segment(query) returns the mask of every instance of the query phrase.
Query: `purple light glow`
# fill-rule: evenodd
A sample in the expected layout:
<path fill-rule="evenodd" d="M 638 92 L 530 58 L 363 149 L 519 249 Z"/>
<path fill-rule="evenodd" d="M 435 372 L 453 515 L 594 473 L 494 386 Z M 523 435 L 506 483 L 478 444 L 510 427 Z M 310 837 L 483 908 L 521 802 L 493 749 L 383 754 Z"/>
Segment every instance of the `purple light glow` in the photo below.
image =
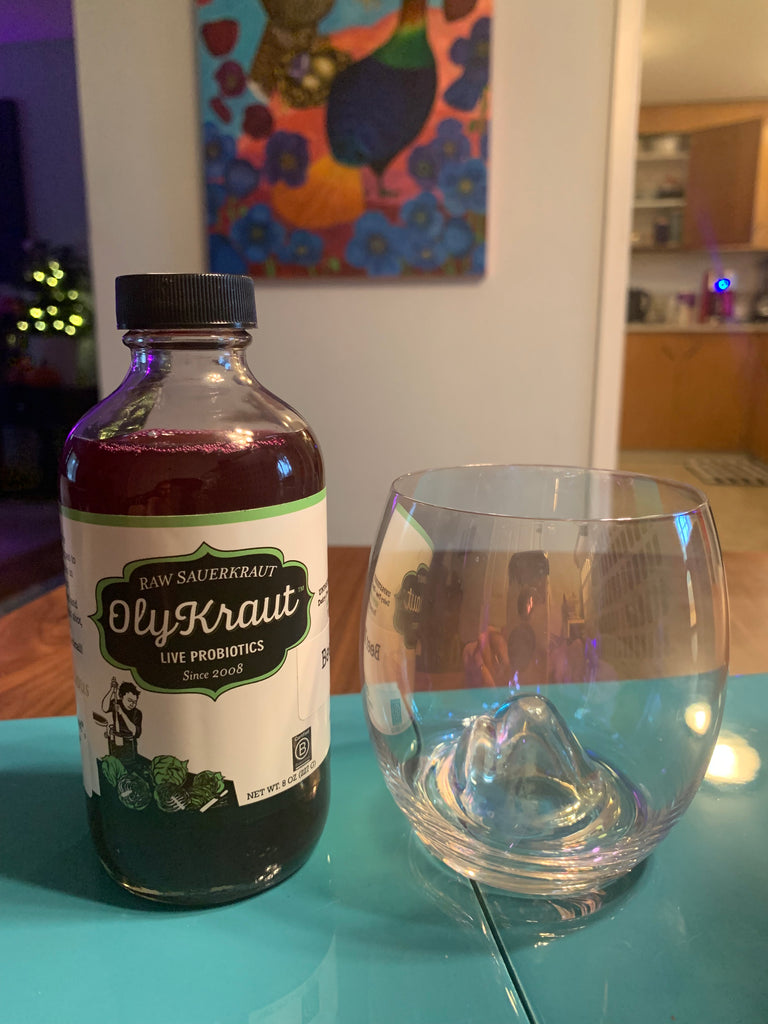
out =
<path fill-rule="evenodd" d="M 0 44 L 31 42 L 58 39 L 71 39 L 73 35 L 71 0 L 37 0 L 33 3 L 24 3 L 19 0 L 0 0 Z"/>

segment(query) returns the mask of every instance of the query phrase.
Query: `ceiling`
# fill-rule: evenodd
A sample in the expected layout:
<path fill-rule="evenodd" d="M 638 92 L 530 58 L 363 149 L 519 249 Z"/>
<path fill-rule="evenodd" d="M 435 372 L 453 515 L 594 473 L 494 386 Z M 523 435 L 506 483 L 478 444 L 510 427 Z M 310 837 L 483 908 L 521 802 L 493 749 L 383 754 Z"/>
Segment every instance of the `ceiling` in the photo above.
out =
<path fill-rule="evenodd" d="M 646 20 L 643 45 L 642 103 L 670 103 L 746 99 L 768 99 L 768 0 L 646 0 Z M 70 38 L 72 34 L 71 0 L 0 0 L 0 43 Z"/>
<path fill-rule="evenodd" d="M 643 38 L 642 103 L 648 104 L 757 99 L 768 100 L 768 0 L 646 0 L 646 17 Z"/>

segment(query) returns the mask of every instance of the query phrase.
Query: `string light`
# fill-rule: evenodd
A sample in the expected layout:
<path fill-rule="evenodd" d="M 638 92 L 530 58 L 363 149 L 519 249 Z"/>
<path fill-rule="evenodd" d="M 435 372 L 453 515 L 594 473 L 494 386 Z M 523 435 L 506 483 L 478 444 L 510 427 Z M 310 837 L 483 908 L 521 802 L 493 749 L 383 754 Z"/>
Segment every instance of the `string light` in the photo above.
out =
<path fill-rule="evenodd" d="M 72 338 L 89 331 L 91 324 L 90 309 L 83 300 L 74 275 L 63 266 L 60 258 L 51 257 L 38 251 L 27 273 L 27 281 L 38 286 L 37 293 L 30 296 L 30 304 L 16 324 L 17 331 L 29 333 L 32 329 L 37 332 L 62 335 Z"/>

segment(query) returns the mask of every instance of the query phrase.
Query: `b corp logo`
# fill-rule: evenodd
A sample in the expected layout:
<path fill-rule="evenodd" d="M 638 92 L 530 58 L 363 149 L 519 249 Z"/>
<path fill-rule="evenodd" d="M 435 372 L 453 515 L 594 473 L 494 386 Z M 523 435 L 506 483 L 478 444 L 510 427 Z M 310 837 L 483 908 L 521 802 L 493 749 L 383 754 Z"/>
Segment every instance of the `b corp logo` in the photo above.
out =
<path fill-rule="evenodd" d="M 292 742 L 293 762 L 293 768 L 295 770 L 311 759 L 311 727 L 294 737 Z"/>

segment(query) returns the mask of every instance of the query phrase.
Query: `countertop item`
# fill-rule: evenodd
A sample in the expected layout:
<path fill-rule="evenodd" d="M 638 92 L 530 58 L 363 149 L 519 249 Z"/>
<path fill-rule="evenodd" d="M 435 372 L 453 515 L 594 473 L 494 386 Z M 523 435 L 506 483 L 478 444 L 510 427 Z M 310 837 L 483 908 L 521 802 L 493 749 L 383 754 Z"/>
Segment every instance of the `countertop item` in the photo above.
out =
<path fill-rule="evenodd" d="M 128 1024 L 243 1024 L 315 1022 L 466 1024 L 510 1021 L 645 1024 L 650 1021 L 764 1024 L 768 999 L 765 844 L 768 827 L 768 675 L 734 677 L 729 684 L 720 765 L 741 765 L 743 783 L 704 784 L 684 818 L 646 863 L 608 894 L 571 906 L 514 899 L 458 878 L 424 853 L 386 791 L 367 737 L 359 694 L 332 698 L 332 807 L 324 835 L 305 867 L 276 889 L 236 904 L 205 910 L 184 910 L 145 903 L 117 888 L 98 865 L 87 837 L 75 718 L 0 722 L 0 784 L 5 819 L 0 841 L 0 979 L 3 1024 Z"/>

